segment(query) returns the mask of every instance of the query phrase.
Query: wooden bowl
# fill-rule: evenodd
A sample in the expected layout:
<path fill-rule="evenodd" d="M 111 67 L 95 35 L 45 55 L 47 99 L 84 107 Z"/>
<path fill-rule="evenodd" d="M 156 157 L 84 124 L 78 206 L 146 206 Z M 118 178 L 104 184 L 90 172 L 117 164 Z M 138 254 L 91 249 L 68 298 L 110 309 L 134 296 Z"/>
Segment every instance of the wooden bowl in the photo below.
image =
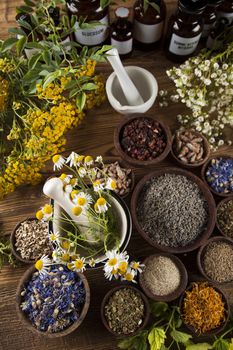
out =
<path fill-rule="evenodd" d="M 233 282 L 233 281 L 223 282 L 219 282 L 210 278 L 206 273 L 203 266 L 203 258 L 206 252 L 206 250 L 208 246 L 211 242 L 220 242 L 218 241 L 224 242 L 233 246 L 233 243 L 231 239 L 221 236 L 215 236 L 210 239 L 202 246 L 200 248 L 197 255 L 197 262 L 198 268 L 203 277 L 209 281 L 215 284 L 224 285 L 228 284 Z"/>
<path fill-rule="evenodd" d="M 11 246 L 11 250 L 16 259 L 22 262 L 27 264 L 31 264 L 35 263 L 35 260 L 27 259 L 22 258 L 20 254 L 17 250 L 15 246 L 16 241 L 16 237 L 15 237 L 17 229 L 18 229 L 23 222 L 28 221 L 34 221 L 34 220 L 38 221 L 39 220 L 35 217 L 31 217 L 27 218 L 17 224 L 11 234 L 10 239 Z"/>
<path fill-rule="evenodd" d="M 184 299 L 186 295 L 186 291 L 190 291 L 193 287 L 193 283 L 191 284 L 181 296 L 179 303 L 179 304 L 181 315 L 182 320 L 185 327 L 194 337 L 203 338 L 213 336 L 220 333 L 222 331 L 223 331 L 227 324 L 229 319 L 230 313 L 230 307 L 227 299 L 224 293 L 218 288 L 214 285 L 208 282 L 208 285 L 212 287 L 219 293 L 222 295 L 223 301 L 225 305 L 225 321 L 219 326 L 218 327 L 207 332 L 202 334 L 196 332 L 196 331 L 193 326 L 188 325 L 184 322 L 184 318 L 182 314 L 183 312 L 183 307 Z M 196 282 L 194 283 L 198 283 L 200 282 Z"/>
<path fill-rule="evenodd" d="M 174 167 L 169 167 L 151 172 L 145 176 L 139 181 L 134 190 L 132 195 L 131 202 L 131 211 L 133 222 L 137 230 L 146 241 L 152 246 L 156 248 L 161 251 L 172 253 L 183 253 L 192 251 L 198 248 L 206 242 L 210 236 L 213 231 L 215 225 L 216 217 L 216 207 L 214 199 L 211 193 L 208 188 L 201 179 L 189 171 Z M 139 195 L 145 184 L 149 180 L 153 177 L 158 177 L 165 174 L 174 174 L 181 175 L 185 176 L 193 182 L 197 184 L 207 202 L 208 206 L 209 218 L 208 223 L 206 228 L 203 232 L 192 244 L 182 247 L 174 247 L 164 246 L 157 243 L 147 235 L 141 227 L 137 217 L 137 204 Z"/>
<path fill-rule="evenodd" d="M 109 332 L 116 336 L 125 337 L 130 337 L 138 333 L 145 328 L 148 322 L 150 315 L 150 308 L 148 300 L 146 297 L 140 290 L 133 286 L 126 284 L 122 284 L 108 291 L 103 300 L 101 304 L 101 318 L 104 325 Z M 119 334 L 115 332 L 110 328 L 108 323 L 106 319 L 104 309 L 105 311 L 105 306 L 112 294 L 119 290 L 124 288 L 131 289 L 138 293 L 140 295 L 144 302 L 145 310 L 144 319 L 142 323 L 135 332 L 130 333 L 126 335 L 124 334 Z"/>
<path fill-rule="evenodd" d="M 229 197 L 223 199 L 219 202 L 217 206 L 216 217 L 216 226 L 221 234 L 225 237 L 233 240 L 233 237 L 231 237 L 224 233 L 224 232 L 220 226 L 218 222 L 218 211 L 221 205 L 222 205 L 228 202 L 229 201 L 233 201 L 233 196 L 229 196 Z"/>
<path fill-rule="evenodd" d="M 154 257 L 158 257 L 161 256 L 170 258 L 175 264 L 179 270 L 181 279 L 180 285 L 179 286 L 176 290 L 169 294 L 165 295 L 156 295 L 151 292 L 146 286 L 143 276 L 143 272 L 140 274 L 139 279 L 139 283 L 145 294 L 151 299 L 158 301 L 170 302 L 178 298 L 184 291 L 187 286 L 188 280 L 188 274 L 186 269 L 184 265 L 179 258 L 171 254 L 165 253 L 158 253 L 150 256 L 146 258 L 143 262 L 146 268 L 148 262 L 154 258 Z"/>
<path fill-rule="evenodd" d="M 209 157 L 210 153 L 210 149 L 209 144 L 206 138 L 200 133 L 192 129 L 192 133 L 196 135 L 196 137 L 201 137 L 203 140 L 203 149 L 204 147 L 203 159 L 200 161 L 196 163 L 190 164 L 192 163 L 184 163 L 183 161 L 178 158 L 174 150 L 175 142 L 175 135 L 173 135 L 171 143 L 171 154 L 175 161 L 184 167 L 192 169 L 200 166 L 204 164 Z"/>
<path fill-rule="evenodd" d="M 203 180 L 212 192 L 213 193 L 218 196 L 222 197 L 226 197 L 225 198 L 233 195 L 233 192 L 225 193 L 219 193 L 212 189 L 212 188 L 209 184 L 206 179 L 206 171 L 212 159 L 222 158 L 227 159 L 233 159 L 233 157 L 228 155 L 224 155 L 220 154 L 221 155 L 210 156 L 207 161 L 203 164 L 201 171 L 201 175 Z"/>
<path fill-rule="evenodd" d="M 171 134 L 170 130 L 166 125 L 161 122 L 156 120 L 152 115 L 142 114 L 135 114 L 130 117 L 125 117 L 121 123 L 119 124 L 115 130 L 114 135 L 114 144 L 116 149 L 120 155 L 123 160 L 132 165 L 136 167 L 139 166 L 153 166 L 165 159 L 170 151 L 171 145 Z M 164 150 L 159 156 L 152 160 L 147 160 L 143 161 L 135 159 L 126 154 L 121 145 L 122 131 L 125 126 L 130 122 L 135 119 L 139 119 L 140 118 L 147 118 L 152 119 L 158 122 L 164 133 L 166 137 L 167 142 L 166 146 Z"/>
<path fill-rule="evenodd" d="M 27 329 L 40 336 L 43 336 L 47 338 L 59 338 L 67 335 L 71 333 L 77 329 L 81 324 L 85 318 L 89 308 L 90 302 L 90 290 L 88 282 L 85 276 L 81 273 L 77 273 L 78 276 L 82 281 L 84 285 L 86 293 L 85 303 L 84 303 L 81 314 L 78 320 L 70 326 L 64 330 L 56 333 L 42 332 L 35 328 L 20 307 L 22 300 L 21 292 L 22 292 L 24 288 L 30 280 L 32 275 L 36 270 L 34 266 L 31 266 L 24 274 L 21 279 L 18 285 L 16 293 L 16 311 L 18 316 L 20 320 L 24 325 Z"/>

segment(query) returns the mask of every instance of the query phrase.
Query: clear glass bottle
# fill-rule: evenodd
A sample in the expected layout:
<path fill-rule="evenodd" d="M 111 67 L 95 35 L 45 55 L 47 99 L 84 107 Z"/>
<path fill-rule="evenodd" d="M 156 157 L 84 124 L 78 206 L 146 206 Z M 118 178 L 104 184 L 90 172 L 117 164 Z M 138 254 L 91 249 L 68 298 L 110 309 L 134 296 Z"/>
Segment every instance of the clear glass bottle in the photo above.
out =
<path fill-rule="evenodd" d="M 144 4 L 145 0 L 137 0 L 134 6 L 134 34 L 133 32 L 135 46 L 140 49 L 145 50 L 150 50 L 156 48 L 160 44 L 163 32 L 164 24 L 166 16 L 166 6 L 164 0 L 151 0 L 150 2 L 160 7 L 160 11 L 155 9 L 152 4 L 148 6 L 147 10 L 144 12 Z"/>
<path fill-rule="evenodd" d="M 207 6 L 203 14 L 204 20 L 204 24 L 202 34 L 202 39 L 206 39 L 214 25 L 215 25 L 217 17 L 217 13 L 216 9 L 220 4 L 223 1 L 221 0 L 207 0 Z"/>
<path fill-rule="evenodd" d="M 76 15 L 78 20 L 76 23 L 76 26 L 74 34 L 75 40 L 79 43 L 83 45 L 91 46 L 102 45 L 107 39 L 109 34 L 109 30 L 108 23 L 109 25 L 108 6 L 103 9 L 100 5 L 100 0 L 66 0 L 68 12 L 69 16 Z M 93 21 L 101 22 L 101 24 L 96 24 L 89 28 L 83 27 L 79 25 L 80 20 L 85 20 L 86 24 Z"/>
<path fill-rule="evenodd" d="M 217 9 L 217 15 L 218 19 L 223 18 L 227 19 L 228 23 L 228 25 L 231 25 L 233 22 L 233 0 L 224 0 L 221 4 Z"/>
<path fill-rule="evenodd" d="M 124 7 L 120 7 L 116 9 L 115 13 L 116 17 L 116 21 L 113 22 L 111 26 L 111 45 L 117 48 L 120 56 L 121 58 L 125 58 L 129 57 L 132 53 L 133 49 L 133 40 L 132 23 L 128 20 L 129 14 L 129 9 Z"/>
<path fill-rule="evenodd" d="M 178 5 L 178 9 L 176 13 L 172 15 L 168 23 L 167 36 L 166 35 L 165 49 L 167 57 L 171 60 L 179 63 L 183 62 L 194 54 L 196 50 L 202 34 L 203 26 L 203 17 L 202 15 L 207 5 L 207 1 L 203 0 L 179 0 Z"/>

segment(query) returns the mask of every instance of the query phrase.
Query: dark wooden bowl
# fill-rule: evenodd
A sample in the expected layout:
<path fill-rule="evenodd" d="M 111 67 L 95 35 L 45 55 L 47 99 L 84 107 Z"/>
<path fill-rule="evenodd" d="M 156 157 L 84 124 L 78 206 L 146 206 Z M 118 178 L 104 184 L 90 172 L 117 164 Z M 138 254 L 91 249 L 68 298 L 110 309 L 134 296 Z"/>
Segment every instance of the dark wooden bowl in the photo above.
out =
<path fill-rule="evenodd" d="M 35 263 L 35 260 L 30 260 L 22 258 L 20 254 L 17 250 L 15 246 L 16 240 L 16 236 L 15 238 L 16 231 L 24 221 L 34 221 L 34 220 L 38 221 L 39 220 L 35 217 L 31 217 L 27 218 L 17 224 L 11 234 L 10 239 L 11 246 L 11 250 L 16 259 L 22 262 L 27 264 L 31 264 Z"/>
<path fill-rule="evenodd" d="M 229 319 L 230 313 L 230 307 L 227 299 L 224 293 L 218 288 L 214 285 L 208 282 L 208 285 L 212 287 L 219 293 L 222 295 L 223 301 L 225 305 L 225 321 L 219 326 L 218 327 L 207 332 L 202 334 L 198 333 L 192 326 L 185 324 L 183 315 L 183 305 L 184 299 L 186 295 L 186 291 L 190 291 L 192 289 L 193 283 L 191 284 L 181 296 L 179 303 L 179 304 L 181 315 L 182 320 L 185 327 L 194 337 L 203 338 L 204 336 L 204 338 L 216 335 L 223 331 L 227 324 Z M 194 283 L 198 283 L 200 282 L 196 282 Z"/>
<path fill-rule="evenodd" d="M 207 247 L 211 242 L 217 242 L 222 241 L 220 242 L 225 242 L 233 246 L 233 243 L 231 239 L 226 237 L 220 236 L 216 236 L 211 238 L 202 246 L 200 248 L 198 251 L 197 258 L 197 262 L 198 268 L 202 276 L 209 281 L 215 284 L 222 285 L 226 285 L 233 282 L 233 281 L 225 282 L 220 282 L 213 280 L 207 275 L 205 271 L 202 263 L 204 254 L 205 254 Z"/>
<path fill-rule="evenodd" d="M 197 137 L 201 137 L 203 140 L 203 149 L 204 147 L 203 159 L 199 162 L 191 164 L 192 163 L 185 163 L 177 157 L 177 156 L 174 150 L 175 140 L 175 135 L 173 135 L 171 143 L 171 154 L 175 161 L 184 167 L 189 168 L 195 168 L 200 166 L 204 164 L 209 157 L 210 153 L 210 147 L 208 142 L 206 138 L 200 133 L 192 129 L 192 131 L 196 136 Z"/>
<path fill-rule="evenodd" d="M 116 149 L 120 155 L 123 160 L 132 165 L 136 167 L 139 166 L 153 166 L 165 159 L 170 151 L 171 145 L 171 134 L 170 129 L 166 125 L 161 122 L 156 120 L 152 115 L 142 114 L 135 114 L 130 117 L 125 117 L 121 123 L 119 124 L 115 130 L 114 135 L 114 144 Z M 164 133 L 166 137 L 167 144 L 164 150 L 159 156 L 152 160 L 147 160 L 143 161 L 135 159 L 127 155 L 123 149 L 121 145 L 121 139 L 122 129 L 130 122 L 135 119 L 139 119 L 140 118 L 147 118 L 152 119 L 158 122 Z"/>
<path fill-rule="evenodd" d="M 64 330 L 59 332 L 55 333 L 44 332 L 40 331 L 33 326 L 30 321 L 21 309 L 20 306 L 22 299 L 21 293 L 24 288 L 30 280 L 32 275 L 36 270 L 34 266 L 31 266 L 24 274 L 21 279 L 18 285 L 16 293 L 16 311 L 18 316 L 20 320 L 24 325 L 27 329 L 40 336 L 43 336 L 49 338 L 57 338 L 65 336 L 71 333 L 77 329 L 81 324 L 85 318 L 89 308 L 90 302 L 90 290 L 88 282 L 85 276 L 80 273 L 76 273 L 82 281 L 84 285 L 86 293 L 86 297 L 81 314 L 78 320 L 70 326 Z"/>
<path fill-rule="evenodd" d="M 163 256 L 166 257 L 170 258 L 175 264 L 179 270 L 181 278 L 181 282 L 178 288 L 173 292 L 167 295 L 156 295 L 154 294 L 146 287 L 142 272 L 139 277 L 139 283 L 145 294 L 151 299 L 158 301 L 170 302 L 178 298 L 184 291 L 187 286 L 188 280 L 188 274 L 186 269 L 184 265 L 179 258 L 171 254 L 165 253 L 158 253 L 150 256 L 146 258 L 143 262 L 144 265 L 145 263 L 145 268 L 146 268 L 148 261 L 149 261 L 155 257 Z"/>
<path fill-rule="evenodd" d="M 212 192 L 213 193 L 218 196 L 221 197 L 225 197 L 225 198 L 233 195 L 233 192 L 225 193 L 219 193 L 213 190 L 211 186 L 209 184 L 206 179 L 206 171 L 212 159 L 220 158 L 229 159 L 233 159 L 233 157 L 228 155 L 218 154 L 220 155 L 213 155 L 209 157 L 207 161 L 203 164 L 201 171 L 201 175 L 203 180 Z"/>
<path fill-rule="evenodd" d="M 215 225 L 216 217 L 216 207 L 214 199 L 211 193 L 208 188 L 199 177 L 186 170 L 174 167 L 168 167 L 163 169 L 154 171 L 148 174 L 141 179 L 136 186 L 133 192 L 131 200 L 131 211 L 133 222 L 137 230 L 146 241 L 152 246 L 162 251 L 172 253 L 183 253 L 192 251 L 198 248 L 206 242 L 210 236 L 213 231 Z M 164 246 L 157 243 L 147 235 L 141 227 L 138 221 L 137 214 L 137 204 L 139 195 L 145 184 L 149 180 L 153 177 L 158 177 L 167 173 L 181 175 L 185 176 L 192 181 L 197 184 L 199 188 L 203 194 L 206 201 L 207 201 L 208 207 L 209 218 L 208 223 L 206 228 L 200 236 L 192 244 L 182 247 L 174 247 Z"/>
<path fill-rule="evenodd" d="M 148 300 L 146 296 L 137 288 L 131 285 L 126 284 L 122 284 L 108 291 L 103 300 L 101 304 L 101 318 L 104 325 L 109 332 L 116 336 L 121 337 L 130 337 L 138 333 L 145 328 L 148 322 L 150 315 L 150 308 Z M 106 304 L 113 293 L 124 288 L 131 289 L 135 291 L 140 295 L 144 302 L 145 308 L 145 312 L 144 319 L 142 323 L 135 332 L 130 333 L 126 335 L 124 334 L 119 334 L 114 332 L 109 326 L 107 321 L 105 317 L 104 309 Z"/>
<path fill-rule="evenodd" d="M 225 237 L 229 239 L 232 239 L 233 241 L 233 236 L 232 238 L 226 234 L 224 232 L 220 226 L 218 222 L 218 210 L 222 204 L 223 205 L 224 203 L 228 203 L 227 202 L 232 200 L 233 202 L 233 196 L 229 196 L 229 197 L 223 199 L 219 202 L 217 206 L 216 217 L 216 226 L 221 234 Z"/>

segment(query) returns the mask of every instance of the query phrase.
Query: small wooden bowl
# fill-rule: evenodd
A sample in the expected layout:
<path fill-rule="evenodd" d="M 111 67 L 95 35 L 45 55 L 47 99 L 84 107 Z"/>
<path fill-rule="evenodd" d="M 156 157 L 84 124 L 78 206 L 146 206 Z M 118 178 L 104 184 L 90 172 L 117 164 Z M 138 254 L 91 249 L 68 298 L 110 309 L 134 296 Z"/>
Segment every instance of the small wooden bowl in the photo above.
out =
<path fill-rule="evenodd" d="M 188 280 L 188 274 L 186 269 L 184 265 L 179 258 L 171 254 L 165 253 L 157 253 L 146 258 L 143 262 L 146 268 L 148 262 L 154 258 L 155 257 L 163 256 L 164 257 L 170 258 L 175 264 L 179 270 L 181 279 L 179 287 L 176 290 L 169 294 L 165 295 L 156 295 L 151 292 L 146 286 L 143 276 L 143 272 L 140 274 L 139 279 L 139 283 L 145 294 L 151 299 L 158 301 L 170 302 L 176 299 L 183 293 L 187 286 Z"/>
<path fill-rule="evenodd" d="M 137 230 L 146 241 L 152 246 L 161 251 L 172 253 L 184 253 L 192 251 L 198 248 L 206 242 L 210 236 L 213 231 L 215 225 L 216 217 L 216 207 L 214 199 L 211 193 L 208 188 L 201 179 L 189 171 L 174 167 L 169 167 L 151 172 L 142 178 L 137 184 L 133 192 L 131 200 L 131 211 L 133 222 Z M 182 247 L 174 247 L 164 246 L 157 243 L 147 235 L 147 233 L 142 229 L 137 217 L 137 206 L 138 198 L 146 182 L 153 177 L 158 177 L 165 174 L 173 174 L 186 176 L 190 180 L 197 184 L 207 202 L 208 206 L 209 218 L 208 223 L 206 228 L 203 232 L 192 244 Z"/>
<path fill-rule="evenodd" d="M 150 308 L 148 300 L 146 297 L 140 290 L 133 286 L 126 284 L 122 284 L 110 290 L 105 296 L 102 302 L 101 307 L 101 318 L 104 325 L 109 332 L 116 336 L 121 337 L 130 337 L 138 333 L 145 328 L 148 322 L 150 314 Z M 105 306 L 112 294 L 119 290 L 124 288 L 131 289 L 138 293 L 141 297 L 142 298 L 144 303 L 145 309 L 144 319 L 142 323 L 135 332 L 130 333 L 126 335 L 124 334 L 119 334 L 115 332 L 110 328 L 106 319 L 104 309 L 105 311 Z"/>
<path fill-rule="evenodd" d="M 175 135 L 173 135 L 171 143 L 171 154 L 175 161 L 184 167 L 189 168 L 195 168 L 200 166 L 204 164 L 209 157 L 210 153 L 210 149 L 209 144 L 206 138 L 200 133 L 192 129 L 192 133 L 196 135 L 196 137 L 201 137 L 203 140 L 203 147 L 204 149 L 203 158 L 200 162 L 194 163 L 185 163 L 177 157 L 177 156 L 174 150 L 175 140 Z"/>
<path fill-rule="evenodd" d="M 233 157 L 228 155 L 224 155 L 220 154 L 221 155 L 217 155 L 209 157 L 207 161 L 203 164 L 201 171 L 201 175 L 203 180 L 212 192 L 213 193 L 218 196 L 227 198 L 228 197 L 233 195 L 233 192 L 225 193 L 219 193 L 214 190 L 213 189 L 209 184 L 206 179 L 206 174 L 205 176 L 208 166 L 209 166 L 212 159 L 222 158 L 227 159 L 233 159 Z"/>
<path fill-rule="evenodd" d="M 36 270 L 34 266 L 31 266 L 24 274 L 21 279 L 18 285 L 16 293 L 16 311 L 18 316 L 20 320 L 24 325 L 27 329 L 40 336 L 43 336 L 47 338 L 59 338 L 67 335 L 71 333 L 77 329 L 81 324 L 85 318 L 89 308 L 90 302 L 90 290 L 88 282 L 85 276 L 81 273 L 77 273 L 78 276 L 82 281 L 84 285 L 86 293 L 85 303 L 84 304 L 79 319 L 70 326 L 64 330 L 56 333 L 42 332 L 35 328 L 20 307 L 22 300 L 21 292 L 22 292 L 24 288 L 30 280 L 32 275 Z"/>
<path fill-rule="evenodd" d="M 16 240 L 16 236 L 15 238 L 16 232 L 16 231 L 20 226 L 23 222 L 28 221 L 34 221 L 34 220 L 38 221 L 39 220 L 35 217 L 30 217 L 28 218 L 27 218 L 17 224 L 11 234 L 10 239 L 11 246 L 11 250 L 16 259 L 22 262 L 27 264 L 31 264 L 35 263 L 35 260 L 30 260 L 22 258 L 20 254 L 17 250 L 15 246 Z"/>
<path fill-rule="evenodd" d="M 142 114 L 135 114 L 130 117 L 126 117 L 117 127 L 115 130 L 114 135 L 114 144 L 116 149 L 120 155 L 122 159 L 126 161 L 128 163 L 136 167 L 139 166 L 153 166 L 165 159 L 170 151 L 171 145 L 171 134 L 170 129 L 166 125 L 161 122 L 156 120 L 152 115 Z M 130 122 L 135 119 L 139 119 L 140 118 L 147 118 L 152 119 L 158 122 L 164 133 L 166 138 L 167 143 L 165 148 L 164 150 L 159 156 L 152 160 L 147 160 L 143 161 L 135 159 L 126 154 L 121 145 L 122 131 L 125 126 Z"/>
<path fill-rule="evenodd" d="M 228 284 L 233 282 L 233 281 L 225 282 L 219 282 L 211 279 L 206 273 L 203 266 L 202 262 L 208 246 L 211 242 L 224 242 L 233 246 L 233 243 L 231 239 L 221 236 L 215 236 L 210 239 L 202 246 L 200 248 L 197 255 L 197 262 L 198 268 L 203 277 L 209 281 L 215 284 L 227 285 Z"/>
<path fill-rule="evenodd" d="M 233 201 L 233 196 L 229 196 L 229 197 L 223 199 L 219 202 L 217 206 L 216 217 L 216 226 L 221 234 L 225 237 L 229 239 L 232 239 L 233 241 L 233 237 L 231 237 L 224 233 L 223 229 L 220 226 L 218 222 L 218 211 L 221 205 L 222 205 L 228 202 L 229 201 Z"/>
<path fill-rule="evenodd" d="M 201 334 L 197 332 L 196 331 L 193 326 L 188 325 L 184 322 L 184 318 L 182 314 L 183 312 L 183 305 L 186 294 L 186 291 L 190 291 L 193 287 L 193 283 L 191 284 L 181 296 L 179 303 L 179 305 L 181 313 L 181 317 L 183 321 L 185 327 L 194 337 L 203 338 L 213 336 L 220 333 L 222 331 L 223 331 L 227 324 L 229 319 L 230 313 L 230 307 L 227 299 L 224 293 L 218 288 L 214 285 L 208 282 L 208 285 L 212 287 L 219 293 L 222 295 L 223 301 L 225 305 L 225 321 L 220 326 L 205 333 Z M 198 283 L 200 282 L 195 282 Z"/>

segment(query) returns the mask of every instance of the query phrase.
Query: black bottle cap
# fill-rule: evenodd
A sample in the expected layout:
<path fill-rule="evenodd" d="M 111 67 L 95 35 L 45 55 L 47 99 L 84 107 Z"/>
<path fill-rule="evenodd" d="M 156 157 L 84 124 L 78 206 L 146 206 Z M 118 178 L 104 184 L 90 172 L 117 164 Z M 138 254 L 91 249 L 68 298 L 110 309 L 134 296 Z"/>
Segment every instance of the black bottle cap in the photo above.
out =
<path fill-rule="evenodd" d="M 30 14 L 23 12 L 19 13 L 18 13 L 15 18 L 17 22 L 20 20 L 22 20 L 30 24 L 31 26 L 31 19 Z"/>
<path fill-rule="evenodd" d="M 56 7 L 50 6 L 48 10 L 50 17 L 53 19 L 55 26 L 58 26 L 60 22 L 60 11 L 59 7 Z"/>
<path fill-rule="evenodd" d="M 186 12 L 194 13 L 199 12 L 197 13 L 204 11 L 207 5 L 207 0 L 179 0 L 179 5 L 181 8 L 182 9 L 188 11 Z"/>

